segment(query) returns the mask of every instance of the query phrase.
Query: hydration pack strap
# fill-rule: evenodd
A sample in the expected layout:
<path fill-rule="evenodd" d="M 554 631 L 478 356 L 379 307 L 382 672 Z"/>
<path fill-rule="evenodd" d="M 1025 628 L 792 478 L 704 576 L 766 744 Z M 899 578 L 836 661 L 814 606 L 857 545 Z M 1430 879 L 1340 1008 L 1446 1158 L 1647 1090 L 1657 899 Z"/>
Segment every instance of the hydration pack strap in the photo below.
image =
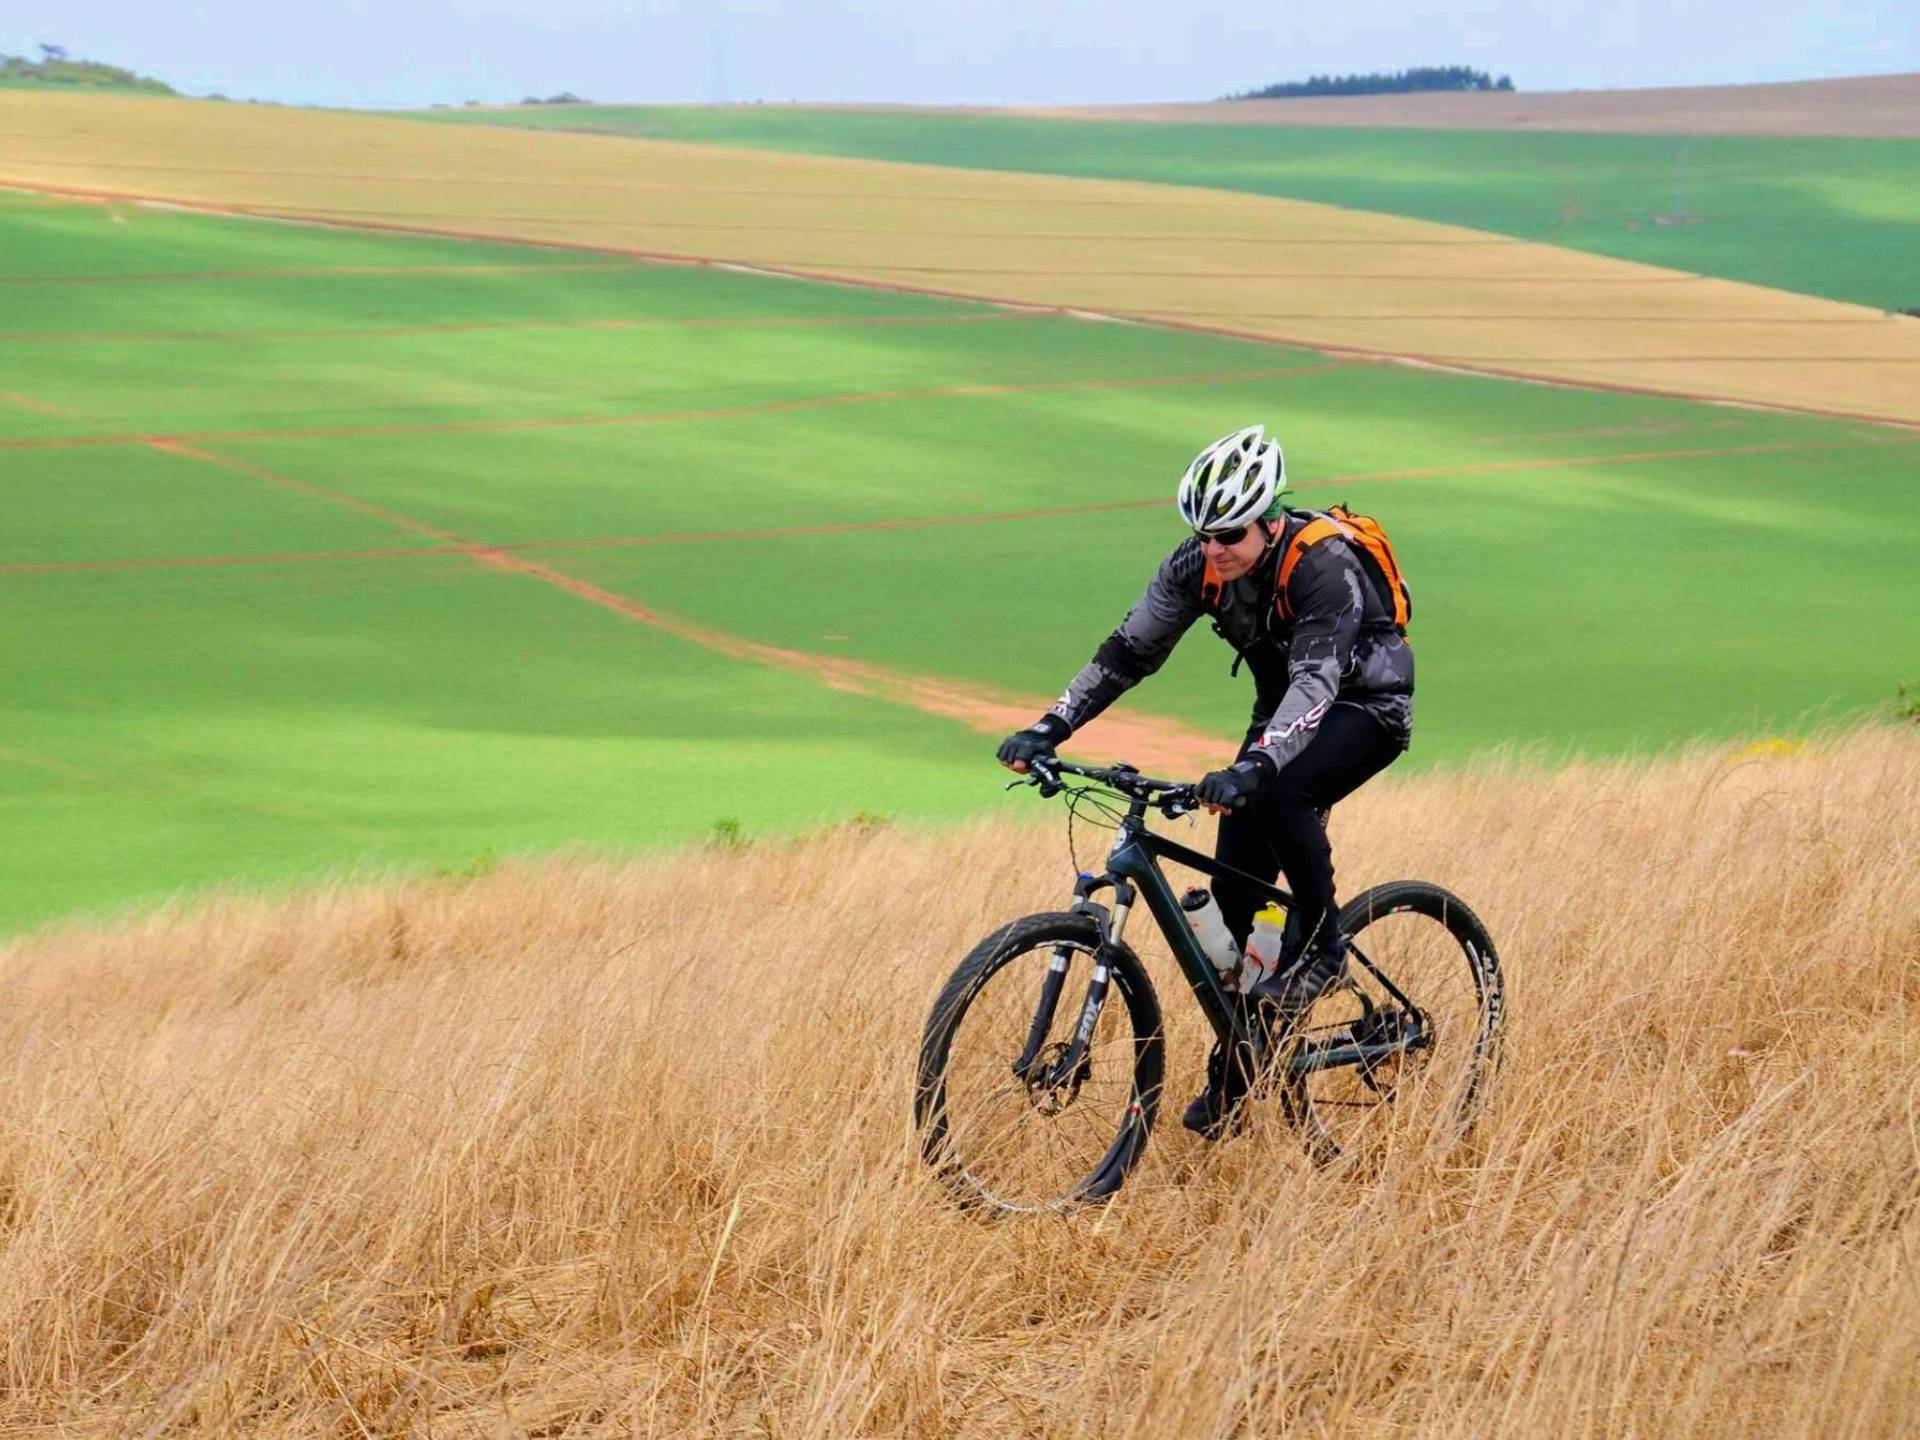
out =
<path fill-rule="evenodd" d="M 1299 561 L 1307 549 L 1321 540 L 1335 536 L 1352 539 L 1346 527 L 1328 516 L 1320 516 L 1304 525 L 1291 540 L 1279 566 L 1275 595 L 1276 608 L 1283 618 L 1289 617 L 1287 595 L 1291 577 Z"/>
<path fill-rule="evenodd" d="M 1338 505 L 1303 526 L 1290 543 L 1279 568 L 1275 599 L 1276 612 L 1284 620 L 1292 618 L 1288 602 L 1288 585 L 1297 564 L 1308 548 L 1321 541 L 1336 535 L 1346 540 L 1390 613 L 1392 627 L 1404 634 L 1411 611 L 1408 591 L 1383 530 L 1370 517 L 1354 515 Z"/>

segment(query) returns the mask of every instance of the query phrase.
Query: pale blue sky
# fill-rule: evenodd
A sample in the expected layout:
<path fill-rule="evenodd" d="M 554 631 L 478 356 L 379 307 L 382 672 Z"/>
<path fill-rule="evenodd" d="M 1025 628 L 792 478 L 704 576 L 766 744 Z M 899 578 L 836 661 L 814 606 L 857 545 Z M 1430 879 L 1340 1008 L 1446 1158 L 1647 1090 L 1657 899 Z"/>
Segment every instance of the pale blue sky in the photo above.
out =
<path fill-rule="evenodd" d="M 1763 81 L 1920 70 L 1920 4 L 1913 0 L 1830 0 L 1818 7 L 1775 0 L 1400 0 L 1218 0 L 1069 3 L 1065 0 L 859 0 L 835 5 L 809 0 L 401 0 L 310 0 L 286 8 L 247 0 L 11 0 L 0 12 L 0 51 L 29 54 L 43 40 L 155 74 L 187 91 L 308 103 L 403 106 L 474 99 L 495 102 L 569 89 L 603 101 L 744 101 L 1072 102 L 1199 99 L 1311 74 L 1458 62 L 1512 75 L 1527 90 Z"/>

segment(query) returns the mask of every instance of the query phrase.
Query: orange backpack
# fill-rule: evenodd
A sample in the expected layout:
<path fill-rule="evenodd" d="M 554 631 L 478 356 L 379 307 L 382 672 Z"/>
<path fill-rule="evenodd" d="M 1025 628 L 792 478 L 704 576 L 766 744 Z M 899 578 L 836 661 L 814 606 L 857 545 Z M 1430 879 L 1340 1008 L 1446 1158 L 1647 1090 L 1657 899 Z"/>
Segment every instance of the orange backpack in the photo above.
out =
<path fill-rule="evenodd" d="M 1294 535 L 1280 561 L 1276 586 L 1276 607 L 1281 619 L 1292 619 L 1287 600 L 1288 584 L 1301 557 L 1313 545 L 1334 535 L 1345 539 L 1369 574 L 1381 598 L 1391 610 L 1393 624 L 1404 630 L 1411 616 L 1410 593 L 1385 530 L 1375 518 L 1353 512 L 1343 505 L 1336 505 L 1311 519 Z M 1224 587 L 1210 561 L 1206 566 L 1202 588 L 1203 598 L 1209 609 L 1214 608 Z"/>

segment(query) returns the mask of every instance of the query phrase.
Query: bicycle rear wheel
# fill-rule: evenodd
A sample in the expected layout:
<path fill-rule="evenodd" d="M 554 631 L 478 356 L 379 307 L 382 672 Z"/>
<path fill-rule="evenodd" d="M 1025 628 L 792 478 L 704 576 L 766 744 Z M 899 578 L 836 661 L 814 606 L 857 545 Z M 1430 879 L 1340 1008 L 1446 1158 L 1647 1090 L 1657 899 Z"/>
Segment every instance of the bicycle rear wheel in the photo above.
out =
<path fill-rule="evenodd" d="M 962 1203 L 1011 1212 L 1047 1211 L 1103 1199 L 1116 1191 L 1144 1149 L 1157 1109 L 1164 1071 L 1164 1044 L 1158 1001 L 1139 959 L 1122 944 L 1105 952 L 1112 981 L 1081 1064 L 1066 1068 L 1091 977 L 1102 958 L 1098 929 L 1088 916 L 1052 912 L 1019 919 L 988 936 L 957 967 L 932 1009 L 921 1044 L 915 1106 L 923 1156 Z M 1050 969 L 1062 974 L 1052 1014 L 1041 1005 Z"/>
<path fill-rule="evenodd" d="M 1390 1127 L 1425 1126 L 1429 1138 L 1454 1138 L 1468 1130 L 1477 1115 L 1498 1056 L 1505 1000 L 1498 958 L 1485 926 L 1462 901 L 1436 885 L 1403 880 L 1369 889 L 1342 908 L 1338 924 L 1349 945 L 1347 979 L 1313 1005 L 1278 1057 L 1365 1055 L 1365 1060 L 1284 1074 L 1278 1082 L 1290 1116 L 1300 1125 L 1317 1160 L 1329 1160 L 1383 1141 Z"/>

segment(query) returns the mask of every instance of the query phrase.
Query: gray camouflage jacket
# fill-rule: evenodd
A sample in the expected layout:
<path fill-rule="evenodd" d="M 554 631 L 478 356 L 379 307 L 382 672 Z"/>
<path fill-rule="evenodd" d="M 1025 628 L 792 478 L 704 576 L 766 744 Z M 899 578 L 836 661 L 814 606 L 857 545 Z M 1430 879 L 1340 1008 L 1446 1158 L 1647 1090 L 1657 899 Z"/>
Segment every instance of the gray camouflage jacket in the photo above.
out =
<path fill-rule="evenodd" d="M 1252 573 L 1226 586 L 1210 618 L 1252 672 L 1256 690 L 1246 752 L 1257 749 L 1282 767 L 1306 748 L 1333 703 L 1352 704 L 1372 715 L 1404 747 L 1410 742 L 1414 669 L 1412 651 L 1392 612 L 1347 541 L 1334 536 L 1305 549 L 1288 580 L 1289 621 L 1277 614 L 1274 591 L 1279 558 L 1297 530 L 1315 516 L 1288 509 L 1282 534 Z M 1188 537 L 1162 561 L 1143 595 L 1049 711 L 1077 730 L 1134 685 L 1159 669 L 1189 626 L 1209 613 L 1201 595 L 1205 564 L 1199 540 Z"/>

